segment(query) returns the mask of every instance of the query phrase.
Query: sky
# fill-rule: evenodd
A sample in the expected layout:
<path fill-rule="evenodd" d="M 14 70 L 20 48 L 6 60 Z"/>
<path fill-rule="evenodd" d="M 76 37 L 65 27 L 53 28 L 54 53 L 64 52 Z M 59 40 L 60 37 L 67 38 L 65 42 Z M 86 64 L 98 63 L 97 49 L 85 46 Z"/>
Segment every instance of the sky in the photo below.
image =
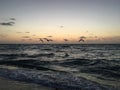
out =
<path fill-rule="evenodd" d="M 19 43 L 70 43 L 119 43 L 120 45 L 120 0 L 0 0 L 0 44 Z"/>

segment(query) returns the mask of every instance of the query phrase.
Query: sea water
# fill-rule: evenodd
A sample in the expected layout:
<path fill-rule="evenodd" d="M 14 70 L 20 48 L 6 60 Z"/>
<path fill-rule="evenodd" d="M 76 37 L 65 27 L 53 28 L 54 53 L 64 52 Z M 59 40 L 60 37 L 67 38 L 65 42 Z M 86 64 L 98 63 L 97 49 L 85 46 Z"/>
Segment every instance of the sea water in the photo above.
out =
<path fill-rule="evenodd" d="M 15 80 L 20 81 L 31 83 L 41 84 L 47 86 L 55 88 L 59 88 L 62 90 L 119 90 L 120 88 L 120 45 L 118 44 L 7 44 L 3 45 L 0 45 L 0 76 L 3 77 Z"/>

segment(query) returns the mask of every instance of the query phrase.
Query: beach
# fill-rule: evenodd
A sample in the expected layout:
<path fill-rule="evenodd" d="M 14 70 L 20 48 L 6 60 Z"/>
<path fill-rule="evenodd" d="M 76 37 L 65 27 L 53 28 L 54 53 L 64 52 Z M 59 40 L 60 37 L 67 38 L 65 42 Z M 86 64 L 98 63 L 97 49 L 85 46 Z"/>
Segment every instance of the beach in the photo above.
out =
<path fill-rule="evenodd" d="M 1 78 L 0 76 L 0 90 L 55 90 L 55 89 L 47 87 L 40 85 L 29 83 L 22 82 L 10 80 L 11 79 Z"/>

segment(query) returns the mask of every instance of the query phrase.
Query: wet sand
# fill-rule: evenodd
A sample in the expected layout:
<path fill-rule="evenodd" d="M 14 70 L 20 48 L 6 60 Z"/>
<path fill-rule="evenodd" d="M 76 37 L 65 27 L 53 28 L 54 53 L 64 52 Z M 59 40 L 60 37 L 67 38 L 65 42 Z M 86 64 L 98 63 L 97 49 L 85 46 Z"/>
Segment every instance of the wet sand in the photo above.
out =
<path fill-rule="evenodd" d="M 40 85 L 30 83 L 26 83 L 17 81 L 9 80 L 11 79 L 1 78 L 0 76 L 0 90 L 55 90 L 55 89 L 47 87 Z"/>

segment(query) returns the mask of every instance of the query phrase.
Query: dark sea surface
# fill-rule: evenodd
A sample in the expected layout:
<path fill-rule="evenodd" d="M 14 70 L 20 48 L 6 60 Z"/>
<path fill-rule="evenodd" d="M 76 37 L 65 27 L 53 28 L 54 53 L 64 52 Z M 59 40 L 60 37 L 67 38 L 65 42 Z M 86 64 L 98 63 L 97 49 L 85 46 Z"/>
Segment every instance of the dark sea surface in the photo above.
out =
<path fill-rule="evenodd" d="M 55 88 L 60 88 L 60 90 L 120 90 L 120 44 L 84 44 L 80 45 L 68 44 L 50 44 L 46 45 L 24 44 L 10 44 L 8 45 L 0 45 L 0 76 L 14 80 L 26 82 L 30 83 L 34 83 L 43 85 Z"/>

